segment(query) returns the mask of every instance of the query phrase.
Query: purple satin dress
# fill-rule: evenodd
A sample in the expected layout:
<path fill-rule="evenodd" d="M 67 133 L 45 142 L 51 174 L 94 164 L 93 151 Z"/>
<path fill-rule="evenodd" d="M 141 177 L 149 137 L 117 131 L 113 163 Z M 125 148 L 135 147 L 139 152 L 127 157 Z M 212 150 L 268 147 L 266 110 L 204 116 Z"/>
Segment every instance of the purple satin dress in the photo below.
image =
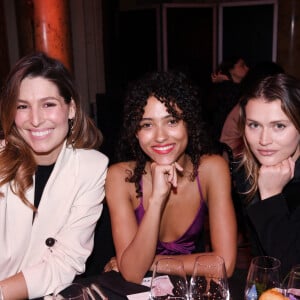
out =
<path fill-rule="evenodd" d="M 203 228 L 204 224 L 205 216 L 207 212 L 207 207 L 203 197 L 202 191 L 200 183 L 198 176 L 196 177 L 199 191 L 201 204 L 199 208 L 195 218 L 185 233 L 181 237 L 174 241 L 168 242 L 158 241 L 157 245 L 156 254 L 167 255 L 189 254 L 193 253 L 196 247 L 196 242 L 199 236 L 199 235 Z M 145 212 L 143 205 L 143 196 L 141 199 L 139 206 L 135 209 L 135 213 L 138 224 L 140 224 Z M 142 187 L 142 181 L 141 184 Z"/>

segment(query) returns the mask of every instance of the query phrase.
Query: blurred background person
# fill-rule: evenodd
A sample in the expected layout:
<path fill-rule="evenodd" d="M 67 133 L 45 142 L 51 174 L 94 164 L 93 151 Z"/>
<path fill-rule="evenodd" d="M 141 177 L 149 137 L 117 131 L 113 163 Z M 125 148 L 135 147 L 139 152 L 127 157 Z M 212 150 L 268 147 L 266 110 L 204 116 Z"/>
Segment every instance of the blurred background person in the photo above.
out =
<path fill-rule="evenodd" d="M 218 67 L 215 73 L 214 72 L 211 76 L 212 83 L 209 89 L 208 96 L 205 106 L 208 113 L 207 117 L 210 125 L 211 135 L 215 142 L 219 141 L 219 140 L 224 122 L 228 114 L 237 103 L 240 95 L 241 82 L 246 75 L 249 69 L 248 65 L 242 57 L 233 57 L 224 60 Z"/>
<path fill-rule="evenodd" d="M 232 109 L 229 113 L 226 118 L 221 132 L 220 141 L 225 143 L 232 149 L 234 157 L 237 158 L 241 154 L 243 147 L 243 143 L 242 134 L 238 127 L 239 117 L 239 104 L 237 103 Z M 278 64 L 274 62 L 270 61 L 264 61 L 258 63 L 249 70 L 247 74 L 243 79 L 240 84 L 240 96 L 247 92 L 247 90 L 264 78 L 268 76 L 280 73 L 284 73 L 284 69 Z"/>

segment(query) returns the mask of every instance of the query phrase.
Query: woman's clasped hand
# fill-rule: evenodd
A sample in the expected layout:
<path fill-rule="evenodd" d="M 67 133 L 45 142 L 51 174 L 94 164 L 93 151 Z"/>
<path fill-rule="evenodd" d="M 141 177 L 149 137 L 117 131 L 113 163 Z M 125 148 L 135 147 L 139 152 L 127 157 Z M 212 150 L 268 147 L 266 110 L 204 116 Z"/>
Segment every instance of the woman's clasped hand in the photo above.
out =
<path fill-rule="evenodd" d="M 182 172 L 183 168 L 176 162 L 169 165 L 160 165 L 155 162 L 153 162 L 150 167 L 151 171 L 151 174 L 153 182 L 153 191 L 157 193 L 163 200 L 167 200 L 166 199 L 172 189 L 176 189 L 177 187 L 178 182 L 177 177 L 180 176 L 176 173 L 178 172 Z M 156 197 L 155 193 L 153 198 L 157 198 Z"/>
<path fill-rule="evenodd" d="M 295 161 L 292 157 L 288 157 L 288 158 L 280 162 L 275 165 L 262 165 L 259 170 L 258 186 L 260 193 L 262 201 L 263 200 L 273 195 L 280 194 L 284 187 L 294 176 L 295 165 Z"/>

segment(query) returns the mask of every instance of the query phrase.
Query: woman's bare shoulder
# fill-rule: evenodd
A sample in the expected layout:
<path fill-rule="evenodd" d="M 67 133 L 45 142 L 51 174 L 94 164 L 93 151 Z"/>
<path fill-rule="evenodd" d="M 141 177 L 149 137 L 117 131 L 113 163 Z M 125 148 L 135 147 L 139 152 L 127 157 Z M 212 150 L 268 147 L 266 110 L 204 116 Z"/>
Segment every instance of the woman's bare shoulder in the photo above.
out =
<path fill-rule="evenodd" d="M 210 165 L 214 164 L 221 165 L 228 165 L 228 163 L 221 155 L 215 154 L 209 154 L 211 155 L 206 154 L 206 155 L 201 156 L 200 162 L 200 166 L 203 165 Z"/>
<path fill-rule="evenodd" d="M 204 172 L 207 174 L 209 173 L 228 172 L 229 168 L 228 162 L 220 155 L 214 154 L 210 154 L 212 155 L 204 155 L 201 157 L 199 166 L 198 171 L 200 172 Z"/>
<path fill-rule="evenodd" d="M 208 203 L 211 203 L 215 198 L 217 202 L 220 197 L 221 192 L 224 199 L 229 199 L 230 192 L 230 188 L 231 180 L 229 167 L 228 163 L 222 156 L 218 155 L 206 155 L 201 158 L 200 164 L 198 170 L 199 177 L 201 178 L 201 184 L 206 197 Z M 228 196 L 224 197 L 224 192 Z"/>
<path fill-rule="evenodd" d="M 121 162 L 113 164 L 108 168 L 108 176 L 122 176 L 126 175 L 127 176 L 131 174 L 129 173 L 133 173 L 136 163 L 133 161 L 129 161 L 127 162 Z"/>
<path fill-rule="evenodd" d="M 121 162 L 115 163 L 109 166 L 109 170 L 122 170 L 127 169 L 134 170 L 135 166 L 136 166 L 136 162 L 134 161 L 128 161 L 124 162 Z"/>
<path fill-rule="evenodd" d="M 125 203 L 130 203 L 130 200 L 135 191 L 134 183 L 127 181 L 133 173 L 135 162 L 119 162 L 121 163 L 116 163 L 109 166 L 105 184 L 106 200 L 110 207 L 116 204 L 118 208 L 122 202 L 125 206 Z M 121 201 L 121 199 L 125 200 L 127 201 Z"/>

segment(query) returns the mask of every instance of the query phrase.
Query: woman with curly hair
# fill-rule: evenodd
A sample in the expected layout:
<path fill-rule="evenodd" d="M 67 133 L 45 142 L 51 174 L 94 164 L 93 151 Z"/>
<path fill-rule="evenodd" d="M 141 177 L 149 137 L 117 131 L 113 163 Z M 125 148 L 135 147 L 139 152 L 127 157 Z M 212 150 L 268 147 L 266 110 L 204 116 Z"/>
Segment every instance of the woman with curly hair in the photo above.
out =
<path fill-rule="evenodd" d="M 123 147 L 118 148 L 118 152 L 127 156 L 128 160 L 114 164 L 109 168 L 106 184 L 106 195 L 111 217 L 113 237 L 116 250 L 117 267 L 126 280 L 140 283 L 148 270 L 152 270 L 155 262 L 165 256 L 173 255 L 181 259 L 188 274 L 191 274 L 197 252 L 197 241 L 203 229 L 206 210 L 208 209 L 212 252 L 224 258 L 228 276 L 232 274 L 235 265 L 236 255 L 236 221 L 231 196 L 231 182 L 228 164 L 221 156 L 212 154 L 200 112 L 200 105 L 196 89 L 189 81 L 184 74 L 168 72 L 155 72 L 138 81 L 129 89 L 124 107 L 123 134 L 121 140 Z M 106 267 L 107 272 L 113 263 L 113 259 Z"/>
<path fill-rule="evenodd" d="M 102 140 L 102 135 L 82 109 L 75 83 L 67 69 L 58 61 L 40 52 L 30 54 L 20 59 L 12 69 L 5 84 L 0 104 L 0 112 L 4 138 L 1 142 L 0 161 L 0 299 L 17 299 L 38 298 L 52 293 L 58 286 L 72 282 L 76 274 L 84 273 L 85 263 L 93 248 L 93 236 L 96 223 L 101 214 L 104 195 L 104 182 L 109 159 L 97 150 Z"/>

